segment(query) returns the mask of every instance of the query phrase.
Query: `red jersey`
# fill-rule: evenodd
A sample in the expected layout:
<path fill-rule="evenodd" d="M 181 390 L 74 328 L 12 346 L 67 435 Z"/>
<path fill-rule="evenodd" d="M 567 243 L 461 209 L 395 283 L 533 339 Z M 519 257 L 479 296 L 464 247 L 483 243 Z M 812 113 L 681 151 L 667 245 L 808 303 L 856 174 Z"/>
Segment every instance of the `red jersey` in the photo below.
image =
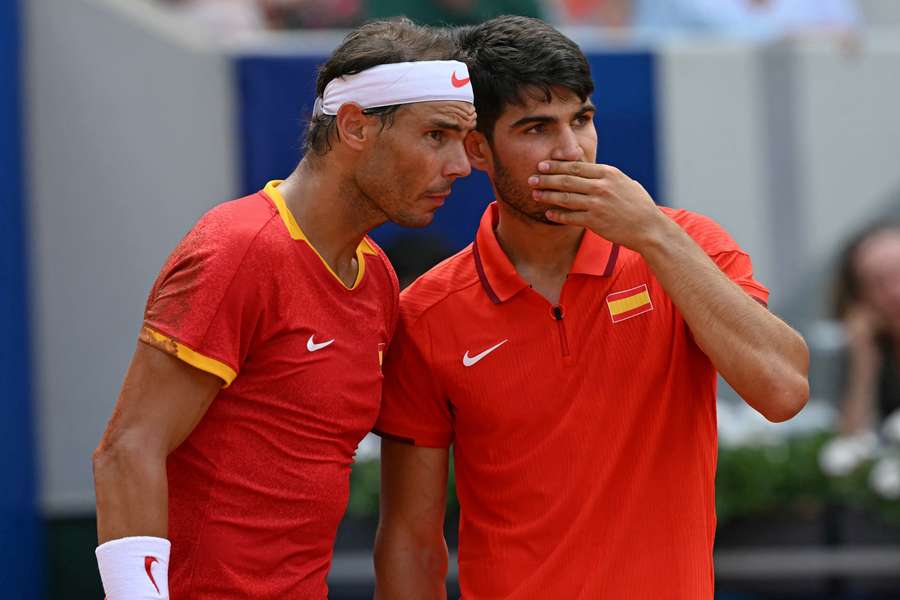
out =
<path fill-rule="evenodd" d="M 386 362 L 383 404 L 376 432 L 430 448 L 453 446 L 460 515 L 458 566 L 463 599 L 522 600 L 539 598 L 711 600 L 713 596 L 714 485 L 716 458 L 716 371 L 696 344 L 683 318 L 640 255 L 586 230 L 557 306 L 552 306 L 520 277 L 496 240 L 497 208 L 489 206 L 473 244 L 420 278 L 401 295 L 400 323 Z M 717 224 L 700 215 L 663 208 L 669 217 L 682 226 L 732 280 L 764 304 L 769 292 L 753 279 L 750 259 Z"/>
<path fill-rule="evenodd" d="M 169 534 L 172 544 L 169 582 L 173 599 L 327 598 L 326 582 L 336 530 L 347 506 L 350 465 L 359 440 L 370 430 L 378 414 L 381 391 L 381 355 L 396 323 L 398 284 L 387 257 L 366 237 L 357 250 L 359 272 L 355 286 L 347 289 L 308 242 L 272 182 L 260 193 L 217 206 L 206 214 L 178 246 L 162 270 L 148 300 L 141 339 L 170 352 L 190 364 L 221 377 L 225 384 L 194 431 L 169 457 L 167 465 L 169 492 Z"/>

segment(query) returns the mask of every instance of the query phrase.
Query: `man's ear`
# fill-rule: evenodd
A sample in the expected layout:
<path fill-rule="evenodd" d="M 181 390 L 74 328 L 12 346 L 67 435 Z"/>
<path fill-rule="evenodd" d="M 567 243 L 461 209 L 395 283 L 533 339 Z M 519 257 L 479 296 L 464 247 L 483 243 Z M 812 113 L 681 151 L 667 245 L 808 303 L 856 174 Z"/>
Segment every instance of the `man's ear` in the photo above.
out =
<path fill-rule="evenodd" d="M 471 166 L 482 171 L 488 171 L 492 165 L 493 154 L 486 138 L 480 131 L 474 131 L 469 132 L 464 140 L 464 144 Z"/>
<path fill-rule="evenodd" d="M 374 130 L 367 126 L 372 124 L 373 116 L 364 114 L 362 107 L 352 102 L 346 102 L 339 108 L 335 117 L 340 140 L 345 145 L 355 150 L 361 150 L 370 140 Z"/>

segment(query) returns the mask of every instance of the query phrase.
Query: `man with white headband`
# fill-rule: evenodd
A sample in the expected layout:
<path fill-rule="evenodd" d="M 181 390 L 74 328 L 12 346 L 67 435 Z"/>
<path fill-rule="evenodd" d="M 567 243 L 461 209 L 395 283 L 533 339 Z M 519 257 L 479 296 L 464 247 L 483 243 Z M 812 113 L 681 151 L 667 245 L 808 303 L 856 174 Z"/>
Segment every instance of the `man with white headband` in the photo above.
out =
<path fill-rule="evenodd" d="M 380 406 L 381 357 L 392 336 L 398 313 L 398 284 L 390 263 L 366 232 L 386 221 L 414 227 L 427 225 L 448 194 L 454 180 L 470 172 L 462 141 L 476 121 L 471 86 L 465 64 L 453 61 L 453 45 L 444 33 L 402 21 L 370 23 L 351 33 L 320 70 L 317 83 L 318 98 L 307 135 L 305 156 L 287 180 L 271 182 L 256 194 L 217 206 L 202 217 L 169 257 L 150 293 L 136 350 L 107 430 L 94 456 L 99 542 L 96 556 L 108 600 L 163 598 L 191 599 L 278 598 L 324 599 L 336 529 L 347 504 L 350 467 L 358 441 L 373 427 Z"/>

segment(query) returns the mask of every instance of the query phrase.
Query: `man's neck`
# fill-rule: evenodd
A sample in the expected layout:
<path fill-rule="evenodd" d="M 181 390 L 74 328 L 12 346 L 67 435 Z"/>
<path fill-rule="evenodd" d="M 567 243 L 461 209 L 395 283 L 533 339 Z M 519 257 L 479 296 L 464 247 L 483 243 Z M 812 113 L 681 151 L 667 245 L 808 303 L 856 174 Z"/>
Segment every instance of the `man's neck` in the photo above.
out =
<path fill-rule="evenodd" d="M 358 269 L 356 262 L 356 250 L 364 237 L 371 229 L 384 222 L 343 171 L 322 159 L 320 164 L 312 164 L 308 158 L 304 158 L 290 176 L 277 187 L 287 206 L 309 242 L 345 284 L 352 284 Z"/>
<path fill-rule="evenodd" d="M 496 232 L 498 242 L 521 277 L 552 304 L 558 304 L 562 286 L 574 262 L 584 231 L 582 227 L 561 226 L 541 223 L 527 217 L 500 201 L 498 205 L 499 211 L 499 221 Z"/>

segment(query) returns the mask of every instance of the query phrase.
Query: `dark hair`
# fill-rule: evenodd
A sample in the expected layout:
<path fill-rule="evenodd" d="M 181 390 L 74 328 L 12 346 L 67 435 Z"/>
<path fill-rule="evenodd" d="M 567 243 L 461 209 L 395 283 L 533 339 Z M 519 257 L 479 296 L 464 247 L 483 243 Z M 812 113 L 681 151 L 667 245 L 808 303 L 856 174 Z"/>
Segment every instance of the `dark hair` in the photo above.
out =
<path fill-rule="evenodd" d="M 855 265 L 857 255 L 860 248 L 865 242 L 882 233 L 890 231 L 900 232 L 900 220 L 890 218 L 886 219 L 880 219 L 863 228 L 849 240 L 839 256 L 836 279 L 834 283 L 833 302 L 832 308 L 834 317 L 839 318 L 845 317 L 848 310 L 853 304 L 861 300 L 862 286 Z"/>
<path fill-rule="evenodd" d="M 328 60 L 319 68 L 316 84 L 316 96 L 321 97 L 328 83 L 335 78 L 360 72 L 378 65 L 423 60 L 452 60 L 457 53 L 452 40 L 447 31 L 415 24 L 407 18 L 369 22 L 350 32 Z M 331 136 L 338 136 L 335 117 L 330 115 L 312 114 L 305 137 L 304 152 L 312 152 L 318 155 L 325 155 L 331 148 Z M 398 105 L 365 110 L 366 114 L 378 114 L 382 120 L 382 125 L 390 125 Z"/>
<path fill-rule="evenodd" d="M 478 25 L 458 28 L 452 33 L 468 67 L 473 87 L 477 117 L 477 129 L 490 139 L 497 120 L 508 104 L 522 105 L 527 101 L 526 95 L 550 102 L 552 98 L 552 86 L 568 88 L 584 102 L 595 89 L 587 59 L 576 44 L 553 27 L 537 19 L 519 16 L 500 16 Z"/>

